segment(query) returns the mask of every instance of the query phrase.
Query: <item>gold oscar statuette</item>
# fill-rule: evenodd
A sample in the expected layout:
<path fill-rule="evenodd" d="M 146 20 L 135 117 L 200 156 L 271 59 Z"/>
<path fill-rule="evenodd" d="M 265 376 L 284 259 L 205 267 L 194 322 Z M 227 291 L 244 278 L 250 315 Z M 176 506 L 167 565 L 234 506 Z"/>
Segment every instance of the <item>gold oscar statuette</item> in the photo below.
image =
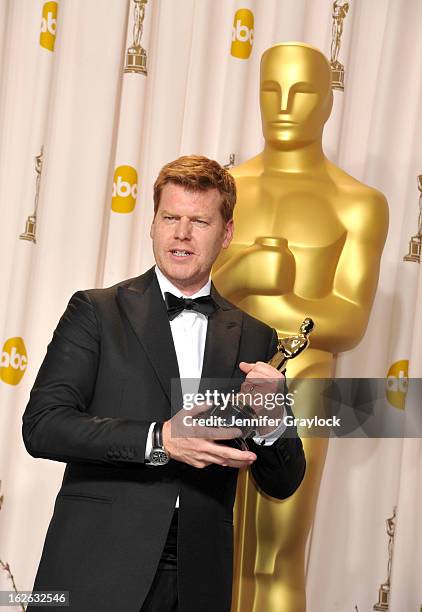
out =
<path fill-rule="evenodd" d="M 19 239 L 26 240 L 31 242 L 36 243 L 36 228 L 37 212 L 39 200 L 39 196 L 43 161 L 43 145 L 41 151 L 39 155 L 35 157 L 36 184 L 35 197 L 34 210 L 33 214 L 28 216 L 26 222 L 25 227 L 25 231 L 19 235 Z"/>
<path fill-rule="evenodd" d="M 228 163 L 223 165 L 224 169 L 228 169 L 232 168 L 235 164 L 235 155 L 236 154 L 233 153 L 229 154 L 229 159 Z"/>
<path fill-rule="evenodd" d="M 333 89 L 344 90 L 344 65 L 338 60 L 340 49 L 342 32 L 343 34 L 344 21 L 349 9 L 349 2 L 346 0 L 335 0 L 333 4 L 333 11 L 332 15 L 333 19 L 332 30 L 331 56 L 330 63 L 332 74 L 332 85 Z"/>
<path fill-rule="evenodd" d="M 379 589 L 379 601 L 373 606 L 373 610 L 379 612 L 388 612 L 389 609 L 391 585 L 391 576 L 393 553 L 394 538 L 395 530 L 396 508 L 394 508 L 392 517 L 386 519 L 386 528 L 389 539 L 388 544 L 388 555 L 387 578 L 386 582 L 381 585 Z"/>
<path fill-rule="evenodd" d="M 237 202 L 234 211 L 234 235 L 230 246 L 220 254 L 213 268 L 212 277 L 217 290 L 230 302 L 275 329 L 280 340 L 277 364 L 282 367 L 288 363 L 289 391 L 295 393 L 294 415 L 299 418 L 326 416 L 326 406 L 309 379 L 328 379 L 332 377 L 336 355 L 356 346 L 365 333 L 378 281 L 380 260 L 388 228 L 388 206 L 383 194 L 351 176 L 327 158 L 322 145 L 323 128 L 330 115 L 334 98 L 332 86 L 332 65 L 320 50 L 301 42 L 283 42 L 266 50 L 260 60 L 260 105 L 264 144 L 263 150 L 229 170 L 236 182 Z M 235 544 L 232 612 L 306 612 L 305 576 L 306 553 L 328 446 L 328 438 L 305 435 L 299 424 L 298 433 L 302 436 L 307 466 L 305 476 L 298 490 L 285 501 L 275 500 L 258 491 L 246 470 L 240 473 L 235 506 Z M 335 35 L 332 53 L 333 62 L 338 62 L 339 44 L 347 3 L 335 2 Z M 306 318 L 298 335 L 297 326 L 305 314 L 317 323 L 307 350 L 311 324 Z"/>
<path fill-rule="evenodd" d="M 25 223 L 25 231 L 18 237 L 23 240 L 27 240 L 36 243 L 36 215 L 29 215 Z"/>
<path fill-rule="evenodd" d="M 131 46 L 127 49 L 124 73 L 135 73 L 147 75 L 147 57 L 146 50 L 142 47 L 140 43 L 143 31 L 143 25 L 145 14 L 145 6 L 148 0 L 133 0 L 134 4 L 133 33 L 133 41 Z"/>
<path fill-rule="evenodd" d="M 268 363 L 283 373 L 286 369 L 287 361 L 295 358 L 305 350 L 309 345 L 309 334 L 314 330 L 314 321 L 308 317 L 304 319 L 304 320 L 301 326 L 299 335 L 287 336 L 278 339 L 277 352 Z"/>
<path fill-rule="evenodd" d="M 300 327 L 299 334 L 295 335 L 287 336 L 278 339 L 277 350 L 273 356 L 267 363 L 284 374 L 287 366 L 287 362 L 299 356 L 309 345 L 309 335 L 313 330 L 315 325 L 311 318 L 306 317 Z M 236 406 L 231 407 L 235 412 L 234 416 L 249 419 L 257 417 L 253 409 L 237 400 Z M 244 433 L 244 437 L 260 435 L 251 428 Z M 246 451 L 249 446 L 241 439 L 239 439 L 241 448 Z M 253 390 L 254 386 L 252 383 L 249 392 Z"/>
<path fill-rule="evenodd" d="M 281 372 L 285 373 L 287 362 L 295 358 L 305 350 L 309 345 L 309 335 L 314 328 L 314 323 L 312 319 L 307 316 L 304 320 L 297 335 L 286 336 L 279 339 L 276 352 L 268 362 L 272 366 Z M 256 418 L 256 414 L 252 408 L 237 396 L 235 403 L 229 403 L 224 409 L 225 418 L 230 422 L 232 418 L 250 420 Z M 247 450 L 248 446 L 244 439 L 255 435 L 259 435 L 253 426 L 248 425 L 241 428 L 243 437 L 237 439 L 237 442 L 243 450 Z M 215 407 L 201 415 L 205 417 L 222 415 L 219 407 Z M 248 390 L 250 394 L 254 388 L 253 382 Z"/>
<path fill-rule="evenodd" d="M 404 256 L 403 260 L 411 262 L 419 263 L 421 262 L 422 248 L 422 175 L 418 175 L 417 179 L 418 181 L 418 188 L 420 193 L 419 198 L 419 209 L 418 226 L 418 230 L 416 235 L 412 236 L 409 242 L 409 249 L 408 254 Z"/>

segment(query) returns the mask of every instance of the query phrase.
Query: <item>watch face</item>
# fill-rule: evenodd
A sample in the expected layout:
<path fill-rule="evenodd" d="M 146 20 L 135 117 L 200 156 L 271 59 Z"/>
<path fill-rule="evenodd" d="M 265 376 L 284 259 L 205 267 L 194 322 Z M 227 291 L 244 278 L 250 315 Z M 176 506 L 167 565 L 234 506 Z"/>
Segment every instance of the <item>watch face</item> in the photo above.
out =
<path fill-rule="evenodd" d="M 167 453 L 164 449 L 159 448 L 155 448 L 151 450 L 150 458 L 150 462 L 156 465 L 164 465 L 168 463 L 169 459 L 169 457 Z"/>

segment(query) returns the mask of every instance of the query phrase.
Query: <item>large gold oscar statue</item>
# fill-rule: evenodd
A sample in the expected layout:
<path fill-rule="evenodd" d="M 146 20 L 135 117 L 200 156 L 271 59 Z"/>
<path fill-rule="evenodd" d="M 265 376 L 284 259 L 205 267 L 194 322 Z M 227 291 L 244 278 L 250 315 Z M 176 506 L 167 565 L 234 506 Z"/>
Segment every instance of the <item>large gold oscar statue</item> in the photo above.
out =
<path fill-rule="evenodd" d="M 260 100 L 265 147 L 261 153 L 232 169 L 238 189 L 238 201 L 235 211 L 235 232 L 233 242 L 216 263 L 213 273 L 214 283 L 224 296 L 252 315 L 276 328 L 280 337 L 295 334 L 305 315 L 315 320 L 315 330 L 310 339 L 310 347 L 287 365 L 288 378 L 331 377 L 334 354 L 356 347 L 366 329 L 378 280 L 380 260 L 388 225 L 388 209 L 384 195 L 353 178 L 327 159 L 322 150 L 322 131 L 331 111 L 333 99 L 329 62 L 319 50 L 303 43 L 283 43 L 268 49 L 263 55 L 261 63 Z M 327 449 L 327 438 L 304 439 L 307 462 L 306 476 L 298 491 L 286 501 L 278 502 L 258 493 L 248 474 L 240 477 L 236 507 L 236 543 L 233 612 L 302 612 L 306 609 L 305 590 L 305 547 L 312 523 Z M 295 416 L 307 416 L 317 409 L 313 402 L 295 400 Z"/>

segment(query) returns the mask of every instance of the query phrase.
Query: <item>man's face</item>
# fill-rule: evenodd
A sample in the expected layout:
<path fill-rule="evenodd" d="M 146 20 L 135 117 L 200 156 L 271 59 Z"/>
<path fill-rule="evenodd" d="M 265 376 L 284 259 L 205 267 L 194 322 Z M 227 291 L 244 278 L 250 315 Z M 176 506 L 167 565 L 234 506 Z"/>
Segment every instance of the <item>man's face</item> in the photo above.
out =
<path fill-rule="evenodd" d="M 188 191 L 182 186 L 168 182 L 162 190 L 159 207 L 152 224 L 150 233 L 153 243 L 153 251 L 157 265 L 167 278 L 186 295 L 191 295 L 200 289 L 208 280 L 212 266 L 222 248 L 228 248 L 233 235 L 233 221 L 224 222 L 221 212 L 221 196 L 217 189 L 195 192 Z"/>

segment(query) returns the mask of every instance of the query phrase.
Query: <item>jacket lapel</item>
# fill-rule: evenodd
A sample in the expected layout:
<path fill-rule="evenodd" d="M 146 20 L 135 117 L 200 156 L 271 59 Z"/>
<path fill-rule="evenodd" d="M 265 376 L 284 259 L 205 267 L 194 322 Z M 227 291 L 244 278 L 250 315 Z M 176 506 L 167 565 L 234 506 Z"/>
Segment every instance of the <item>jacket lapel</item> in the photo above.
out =
<path fill-rule="evenodd" d="M 129 285 L 118 287 L 118 301 L 128 319 L 131 326 L 144 349 L 157 375 L 162 387 L 171 403 L 171 379 L 180 377 L 176 354 L 166 308 L 153 267 L 152 267 L 144 274 L 130 281 Z"/>
<path fill-rule="evenodd" d="M 243 314 L 240 310 L 236 309 L 219 294 L 212 284 L 211 294 L 219 307 L 215 313 L 211 316 L 208 323 L 204 355 L 201 379 L 214 378 L 231 378 L 237 366 Z M 201 390 L 205 390 L 206 382 L 201 382 Z"/>

